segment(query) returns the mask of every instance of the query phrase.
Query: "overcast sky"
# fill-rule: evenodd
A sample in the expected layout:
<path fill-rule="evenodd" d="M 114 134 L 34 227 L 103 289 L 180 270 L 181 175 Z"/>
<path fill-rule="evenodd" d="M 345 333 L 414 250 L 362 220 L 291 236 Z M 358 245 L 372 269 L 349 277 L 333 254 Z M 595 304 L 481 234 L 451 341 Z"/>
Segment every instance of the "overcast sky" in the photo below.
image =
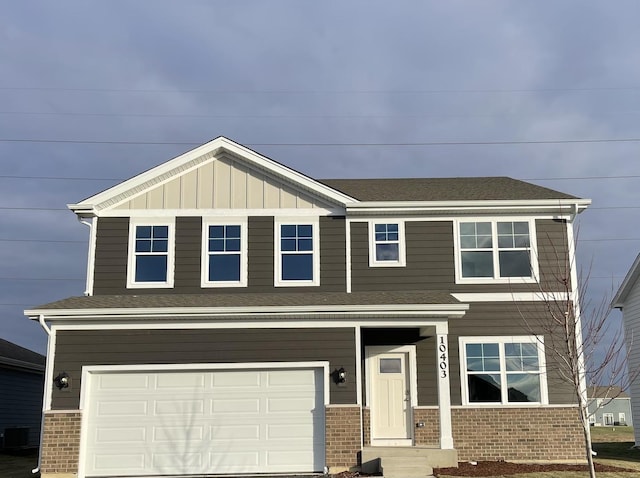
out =
<path fill-rule="evenodd" d="M 23 309 L 84 292 L 88 230 L 65 207 L 222 134 L 314 178 L 510 176 L 593 200 L 593 206 L 579 217 L 579 259 L 584 269 L 590 269 L 590 300 L 597 302 L 614 293 L 639 250 L 640 116 L 640 3 L 636 1 L 434 1 L 176 0 L 30 1 L 0 0 L 0 337 L 44 353 L 45 333 L 23 316 Z"/>

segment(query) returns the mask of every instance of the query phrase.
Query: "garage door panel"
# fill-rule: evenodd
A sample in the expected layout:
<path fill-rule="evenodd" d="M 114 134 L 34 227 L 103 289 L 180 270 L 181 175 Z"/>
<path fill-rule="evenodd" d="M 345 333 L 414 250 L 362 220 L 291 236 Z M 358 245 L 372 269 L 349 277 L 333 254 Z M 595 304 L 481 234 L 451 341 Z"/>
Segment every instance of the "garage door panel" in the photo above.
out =
<path fill-rule="evenodd" d="M 260 399 L 258 398 L 245 399 L 221 398 L 215 398 L 211 400 L 211 412 L 214 414 L 221 414 L 236 413 L 240 414 L 249 413 L 260 413 Z"/>
<path fill-rule="evenodd" d="M 116 416 L 121 417 L 146 417 L 148 414 L 148 402 L 145 400 L 130 401 L 132 400 L 111 400 L 105 401 L 101 400 L 96 403 L 96 415 L 99 417 L 112 417 Z"/>
<path fill-rule="evenodd" d="M 323 471 L 324 463 L 324 431 L 323 374 L 320 369 L 279 369 L 275 370 L 256 370 L 160 372 L 125 372 L 97 374 L 92 379 L 87 403 L 88 437 L 86 448 L 85 476 L 123 475 L 138 476 L 164 474 L 276 473 Z"/>
<path fill-rule="evenodd" d="M 174 400 L 167 399 L 163 400 L 154 400 L 154 415 L 158 416 L 169 415 L 177 416 L 190 415 L 203 415 L 205 408 L 204 399 L 186 400 Z"/>

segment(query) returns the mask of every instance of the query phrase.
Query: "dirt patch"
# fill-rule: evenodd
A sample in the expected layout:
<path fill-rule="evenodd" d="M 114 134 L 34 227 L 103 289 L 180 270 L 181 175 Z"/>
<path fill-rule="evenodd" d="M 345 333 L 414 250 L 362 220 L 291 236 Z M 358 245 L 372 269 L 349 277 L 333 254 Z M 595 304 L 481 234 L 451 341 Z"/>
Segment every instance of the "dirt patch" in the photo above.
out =
<path fill-rule="evenodd" d="M 479 461 L 476 465 L 466 462 L 460 462 L 458 468 L 438 468 L 433 470 L 436 477 L 440 476 L 483 477 L 509 475 L 523 473 L 536 473 L 560 471 L 588 471 L 587 465 L 549 464 L 523 464 L 500 461 Z M 637 470 L 605 465 L 597 464 L 595 466 L 597 472 L 628 472 L 637 474 Z"/>

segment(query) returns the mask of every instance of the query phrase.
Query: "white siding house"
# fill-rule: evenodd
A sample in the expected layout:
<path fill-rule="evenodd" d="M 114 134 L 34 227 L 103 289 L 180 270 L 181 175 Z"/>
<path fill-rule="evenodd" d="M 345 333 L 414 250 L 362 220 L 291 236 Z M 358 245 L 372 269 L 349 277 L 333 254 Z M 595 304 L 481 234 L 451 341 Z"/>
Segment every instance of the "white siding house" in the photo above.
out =
<path fill-rule="evenodd" d="M 628 354 L 628 369 L 630 374 L 640 368 L 640 254 L 639 254 L 631 267 L 612 302 L 612 306 L 622 311 L 625 334 L 625 338 Z M 635 445 L 640 447 L 640 377 L 636 372 L 636 377 L 632 382 L 630 387 L 631 403 L 634 429 L 635 433 Z"/>

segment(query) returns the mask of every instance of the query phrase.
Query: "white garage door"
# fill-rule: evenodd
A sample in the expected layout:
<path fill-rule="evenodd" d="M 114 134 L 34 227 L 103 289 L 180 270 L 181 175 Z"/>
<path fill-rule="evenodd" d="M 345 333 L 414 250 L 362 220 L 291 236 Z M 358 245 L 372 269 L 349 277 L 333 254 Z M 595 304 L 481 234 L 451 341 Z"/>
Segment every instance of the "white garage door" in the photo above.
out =
<path fill-rule="evenodd" d="M 86 476 L 130 475 L 174 475 L 230 473 L 290 473 L 322 471 L 324 466 L 324 410 L 322 369 L 273 369 L 267 370 L 182 371 L 92 373 L 85 407 L 87 436 L 84 458 Z"/>

